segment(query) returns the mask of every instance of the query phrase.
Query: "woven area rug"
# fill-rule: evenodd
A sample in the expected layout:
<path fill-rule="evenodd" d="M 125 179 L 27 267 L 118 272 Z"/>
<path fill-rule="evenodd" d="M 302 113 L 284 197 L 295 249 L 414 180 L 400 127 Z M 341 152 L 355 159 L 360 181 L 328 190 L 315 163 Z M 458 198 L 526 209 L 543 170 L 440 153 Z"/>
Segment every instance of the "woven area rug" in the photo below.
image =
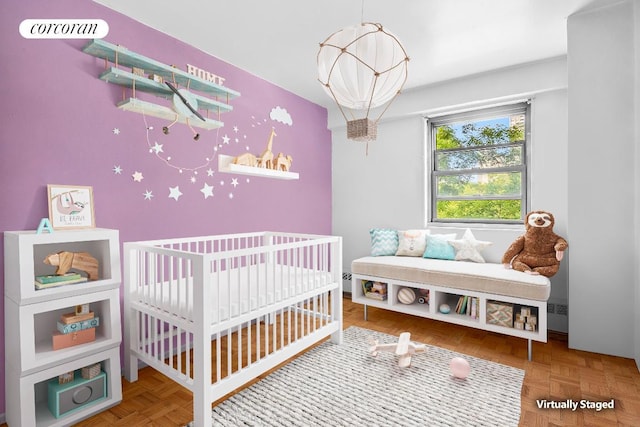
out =
<path fill-rule="evenodd" d="M 231 397 L 212 409 L 212 425 L 217 426 L 409 426 L 517 426 L 520 414 L 520 397 L 524 374 L 523 370 L 456 353 L 433 346 L 428 346 L 427 352 L 413 356 L 411 366 L 407 368 L 399 368 L 394 353 L 380 352 L 375 359 L 369 352 L 369 336 L 383 343 L 397 342 L 397 337 L 352 326 L 344 331 L 344 342 L 341 346 L 326 341 L 297 358 L 259 382 Z M 449 372 L 449 361 L 456 356 L 463 356 L 469 363 L 472 370 L 465 380 L 456 379 Z"/>

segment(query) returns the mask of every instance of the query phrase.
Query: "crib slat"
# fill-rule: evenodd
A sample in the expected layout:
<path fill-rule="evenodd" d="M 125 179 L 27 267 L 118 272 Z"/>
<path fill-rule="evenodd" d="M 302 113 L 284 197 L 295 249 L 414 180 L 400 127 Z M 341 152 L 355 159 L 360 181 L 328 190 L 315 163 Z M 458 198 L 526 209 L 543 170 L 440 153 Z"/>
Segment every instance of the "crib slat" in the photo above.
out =
<path fill-rule="evenodd" d="M 227 373 L 226 377 L 229 377 L 232 373 L 232 359 L 233 351 L 232 340 L 232 336 L 233 330 L 232 329 L 228 329 L 226 330 L 227 340 Z"/>
<path fill-rule="evenodd" d="M 185 354 L 186 367 L 185 368 L 185 373 L 188 378 L 192 379 L 194 370 L 192 370 L 191 365 L 192 358 L 191 355 L 191 350 L 193 347 L 193 336 L 191 332 L 185 330 L 184 339 L 184 351 L 180 348 L 180 352 Z"/>
<path fill-rule="evenodd" d="M 238 370 L 241 370 L 243 365 L 242 360 L 243 351 L 242 336 L 242 330 L 243 328 L 241 323 L 238 327 L 237 332 L 237 360 Z"/>
<path fill-rule="evenodd" d="M 216 344 L 216 382 L 219 382 L 221 379 L 221 362 L 222 356 L 221 349 L 221 345 L 220 341 L 221 337 L 219 332 L 217 332 L 215 336 Z"/>
<path fill-rule="evenodd" d="M 248 333 L 247 340 L 247 368 L 251 367 L 252 363 L 252 357 L 253 351 L 252 342 L 253 344 L 252 337 L 252 331 L 251 322 L 247 322 L 247 335 Z"/>
<path fill-rule="evenodd" d="M 176 345 L 177 370 L 179 373 L 183 372 L 182 367 L 182 359 L 180 355 L 181 354 L 182 340 L 183 332 L 182 328 L 178 327 L 177 330 L 177 347 Z"/>

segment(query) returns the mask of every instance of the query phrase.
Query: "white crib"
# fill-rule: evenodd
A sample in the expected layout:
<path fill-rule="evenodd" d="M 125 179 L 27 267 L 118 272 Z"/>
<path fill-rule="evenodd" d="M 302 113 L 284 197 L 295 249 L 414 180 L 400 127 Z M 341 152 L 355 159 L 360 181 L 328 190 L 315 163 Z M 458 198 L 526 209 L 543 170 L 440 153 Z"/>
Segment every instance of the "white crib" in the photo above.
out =
<path fill-rule="evenodd" d="M 340 237 L 263 232 L 141 242 L 124 243 L 125 376 L 128 381 L 137 381 L 139 359 L 193 392 L 194 426 L 210 425 L 212 403 L 234 390 L 328 336 L 336 343 L 342 342 L 342 249 Z"/>

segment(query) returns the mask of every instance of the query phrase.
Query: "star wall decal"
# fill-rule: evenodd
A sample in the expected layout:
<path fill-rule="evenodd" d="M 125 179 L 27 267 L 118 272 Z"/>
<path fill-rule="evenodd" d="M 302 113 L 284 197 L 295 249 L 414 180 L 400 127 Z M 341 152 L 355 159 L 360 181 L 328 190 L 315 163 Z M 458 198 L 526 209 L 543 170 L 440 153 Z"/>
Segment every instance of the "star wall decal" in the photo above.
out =
<path fill-rule="evenodd" d="M 168 197 L 178 201 L 179 197 L 182 196 L 183 193 L 180 192 L 179 187 L 180 186 L 175 186 L 177 187 L 169 187 L 170 193 Z"/>
<path fill-rule="evenodd" d="M 122 169 L 119 165 L 115 165 L 113 168 L 113 172 L 116 174 L 120 175 L 122 173 Z"/>
<path fill-rule="evenodd" d="M 237 187 L 238 184 L 239 186 L 238 179 L 236 178 L 232 178 L 232 180 L 231 185 L 235 187 L 233 188 Z"/>
<path fill-rule="evenodd" d="M 161 152 L 163 152 L 163 144 L 158 144 L 158 142 L 155 142 L 155 145 L 150 149 L 153 150 L 157 154 Z"/>
<path fill-rule="evenodd" d="M 225 134 L 222 138 L 224 144 L 229 144 L 229 142 L 230 138 Z"/>
<path fill-rule="evenodd" d="M 141 172 L 137 171 L 133 174 L 132 173 L 133 180 L 137 182 L 141 182 L 144 178 Z"/>
<path fill-rule="evenodd" d="M 207 176 L 213 176 L 214 172 L 210 167 L 207 171 Z"/>
<path fill-rule="evenodd" d="M 118 135 L 120 134 L 120 130 L 118 128 L 114 128 L 112 131 L 114 135 Z"/>
<path fill-rule="evenodd" d="M 150 199 L 154 196 L 150 190 L 146 190 L 144 194 L 144 199 L 147 200 L 152 200 Z"/>
<path fill-rule="evenodd" d="M 205 199 L 207 199 L 209 197 L 213 197 L 213 189 L 214 187 L 204 183 L 204 185 L 202 189 L 200 190 L 203 194 Z"/>

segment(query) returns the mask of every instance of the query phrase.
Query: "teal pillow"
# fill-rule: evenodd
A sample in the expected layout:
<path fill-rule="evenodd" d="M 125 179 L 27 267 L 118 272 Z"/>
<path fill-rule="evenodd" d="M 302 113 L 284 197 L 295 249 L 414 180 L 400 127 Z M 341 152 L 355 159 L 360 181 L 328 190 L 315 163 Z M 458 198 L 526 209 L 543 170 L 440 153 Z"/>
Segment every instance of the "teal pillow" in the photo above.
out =
<path fill-rule="evenodd" d="M 456 238 L 456 234 L 442 234 L 426 235 L 426 248 L 423 257 L 427 258 L 449 260 L 455 260 L 456 253 L 454 247 L 447 242 Z"/>
<path fill-rule="evenodd" d="M 370 230 L 371 242 L 371 256 L 387 256 L 394 255 L 398 249 L 398 238 L 397 231 L 392 229 L 383 229 L 375 228 Z"/>

